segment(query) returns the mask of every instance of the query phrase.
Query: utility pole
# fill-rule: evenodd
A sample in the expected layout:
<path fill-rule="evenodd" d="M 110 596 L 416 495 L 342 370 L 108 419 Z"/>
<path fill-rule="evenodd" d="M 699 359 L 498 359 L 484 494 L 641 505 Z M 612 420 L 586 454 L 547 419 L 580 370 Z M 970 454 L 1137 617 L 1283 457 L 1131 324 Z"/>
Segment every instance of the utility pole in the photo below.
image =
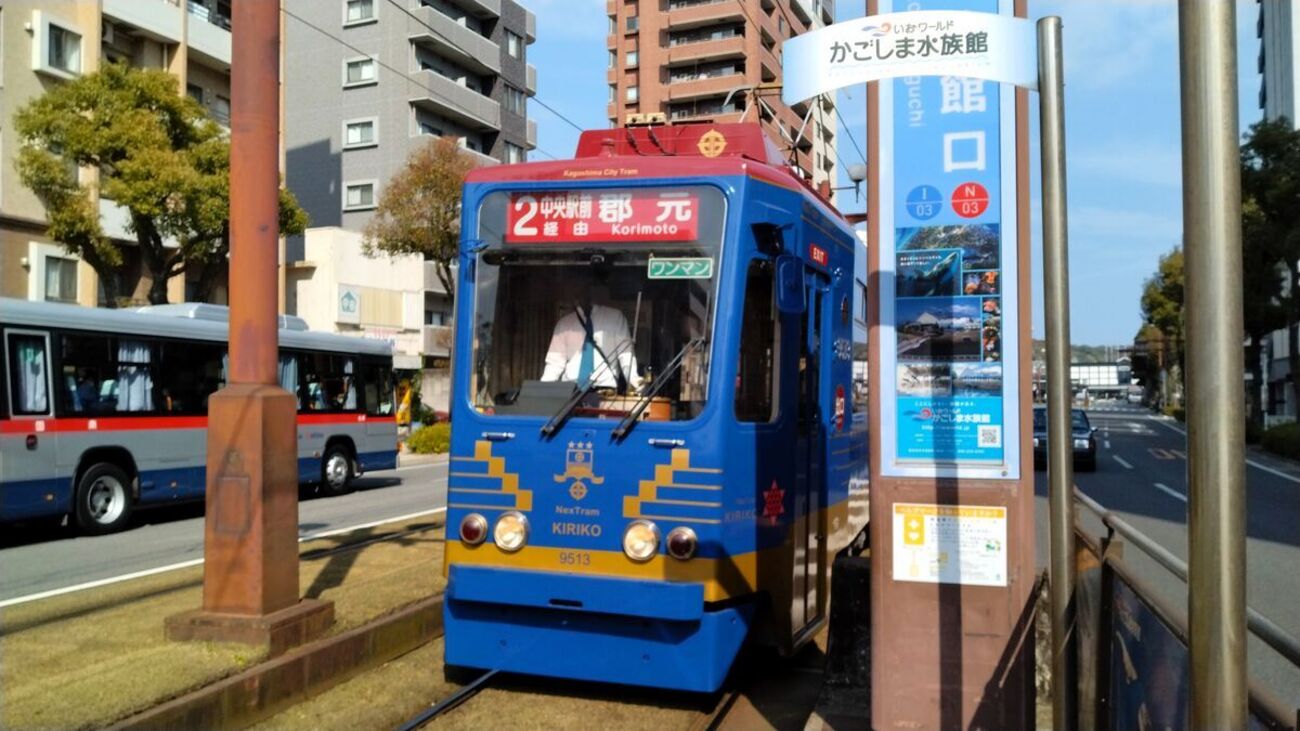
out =
<path fill-rule="evenodd" d="M 1245 728 L 1247 724 L 1244 424 L 1241 208 L 1236 75 L 1235 4 L 1229 1 L 1179 0 L 1179 20 L 1182 112 L 1183 196 L 1186 281 L 1186 409 L 1188 432 L 1189 526 L 1189 623 L 1191 674 L 1191 728 Z"/>
<path fill-rule="evenodd" d="M 177 640 L 234 641 L 268 646 L 272 656 L 321 633 L 333 623 L 333 603 L 299 599 L 296 398 L 280 387 L 278 369 L 278 252 L 280 4 L 263 0 L 233 1 L 230 221 L 231 238 L 228 385 L 209 399 L 203 609 L 167 618 L 167 636 Z"/>

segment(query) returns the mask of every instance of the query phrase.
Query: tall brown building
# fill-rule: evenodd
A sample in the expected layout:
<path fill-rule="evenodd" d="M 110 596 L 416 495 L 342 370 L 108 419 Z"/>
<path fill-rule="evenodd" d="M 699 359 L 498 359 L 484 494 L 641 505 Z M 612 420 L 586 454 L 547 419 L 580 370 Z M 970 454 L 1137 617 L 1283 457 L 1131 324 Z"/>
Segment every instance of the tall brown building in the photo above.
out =
<path fill-rule="evenodd" d="M 607 0 L 609 21 L 608 114 L 612 127 L 628 124 L 629 116 L 662 113 L 669 122 L 760 120 L 773 141 L 788 154 L 794 150 L 794 162 L 817 184 L 835 179 L 835 123 L 834 98 L 828 97 L 787 107 L 780 99 L 782 44 L 787 38 L 834 22 L 834 0 Z"/>

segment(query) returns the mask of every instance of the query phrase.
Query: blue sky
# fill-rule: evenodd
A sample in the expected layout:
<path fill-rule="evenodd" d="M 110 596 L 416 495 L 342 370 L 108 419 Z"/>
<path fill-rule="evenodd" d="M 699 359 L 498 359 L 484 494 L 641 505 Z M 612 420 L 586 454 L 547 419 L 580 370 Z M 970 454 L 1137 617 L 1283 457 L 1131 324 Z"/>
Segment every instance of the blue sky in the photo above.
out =
<path fill-rule="evenodd" d="M 1138 303 L 1143 280 L 1154 271 L 1159 256 L 1180 242 L 1182 225 L 1178 71 L 1177 14 L 1175 0 L 1030 0 L 1030 16 L 1061 15 L 1064 28 L 1072 317 L 1072 341 L 1081 344 L 1119 344 L 1131 341 L 1141 321 Z M 522 0 L 537 15 L 537 42 L 529 48 L 529 61 L 538 68 L 538 99 L 584 129 L 606 128 L 607 66 L 605 0 Z M 1239 114 L 1243 130 L 1262 116 L 1256 102 L 1259 85 L 1255 65 L 1259 47 L 1254 32 L 1258 5 L 1252 0 L 1238 0 Z M 529 113 L 539 124 L 537 159 L 572 156 L 579 131 L 533 101 Z M 866 124 L 864 88 L 841 90 L 839 107 L 846 127 L 838 135 L 840 157 L 847 163 L 862 162 L 849 137 L 864 147 Z M 1034 336 L 1042 337 L 1038 146 L 1035 101 L 1031 100 L 1031 167 L 1034 241 Z M 838 0 L 839 21 L 861 16 L 866 3 L 861 0 Z M 844 198 L 845 211 L 862 210 Z"/>

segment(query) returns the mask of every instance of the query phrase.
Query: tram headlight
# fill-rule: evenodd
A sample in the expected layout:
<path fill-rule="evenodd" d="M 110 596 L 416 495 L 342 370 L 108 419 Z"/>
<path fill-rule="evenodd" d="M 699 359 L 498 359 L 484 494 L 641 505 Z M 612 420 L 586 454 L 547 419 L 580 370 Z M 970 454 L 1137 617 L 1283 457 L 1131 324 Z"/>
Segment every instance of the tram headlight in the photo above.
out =
<path fill-rule="evenodd" d="M 681 526 L 670 530 L 666 540 L 666 548 L 669 555 L 680 560 L 686 560 L 693 557 L 698 546 L 698 539 L 695 533 L 691 528 Z"/>
<path fill-rule="evenodd" d="M 660 532 L 653 522 L 643 520 L 638 520 L 630 523 L 623 535 L 622 543 L 625 554 L 634 561 L 645 562 L 656 556 L 660 540 Z"/>
<path fill-rule="evenodd" d="M 463 518 L 460 524 L 459 533 L 461 541 L 467 545 L 476 546 L 482 543 L 488 535 L 488 522 L 481 514 L 471 513 Z"/>
<path fill-rule="evenodd" d="M 515 511 L 505 512 L 497 521 L 493 533 L 493 538 L 496 545 L 501 549 L 508 552 L 515 552 L 522 548 L 527 543 L 528 529 L 528 522 L 525 516 Z"/>

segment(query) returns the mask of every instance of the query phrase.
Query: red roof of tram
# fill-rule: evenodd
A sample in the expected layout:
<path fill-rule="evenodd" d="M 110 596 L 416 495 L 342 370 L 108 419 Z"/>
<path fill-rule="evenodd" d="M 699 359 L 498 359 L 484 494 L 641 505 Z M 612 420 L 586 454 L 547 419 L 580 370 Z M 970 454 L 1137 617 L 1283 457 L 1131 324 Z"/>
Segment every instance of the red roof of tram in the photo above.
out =
<path fill-rule="evenodd" d="M 748 175 L 777 185 L 801 188 L 835 212 L 834 206 L 789 166 L 776 146 L 757 123 L 693 123 L 689 124 L 617 128 L 585 131 L 581 134 L 574 159 L 479 167 L 468 173 L 467 182 L 570 181 L 612 180 L 633 178 L 684 177 L 723 175 Z"/>

